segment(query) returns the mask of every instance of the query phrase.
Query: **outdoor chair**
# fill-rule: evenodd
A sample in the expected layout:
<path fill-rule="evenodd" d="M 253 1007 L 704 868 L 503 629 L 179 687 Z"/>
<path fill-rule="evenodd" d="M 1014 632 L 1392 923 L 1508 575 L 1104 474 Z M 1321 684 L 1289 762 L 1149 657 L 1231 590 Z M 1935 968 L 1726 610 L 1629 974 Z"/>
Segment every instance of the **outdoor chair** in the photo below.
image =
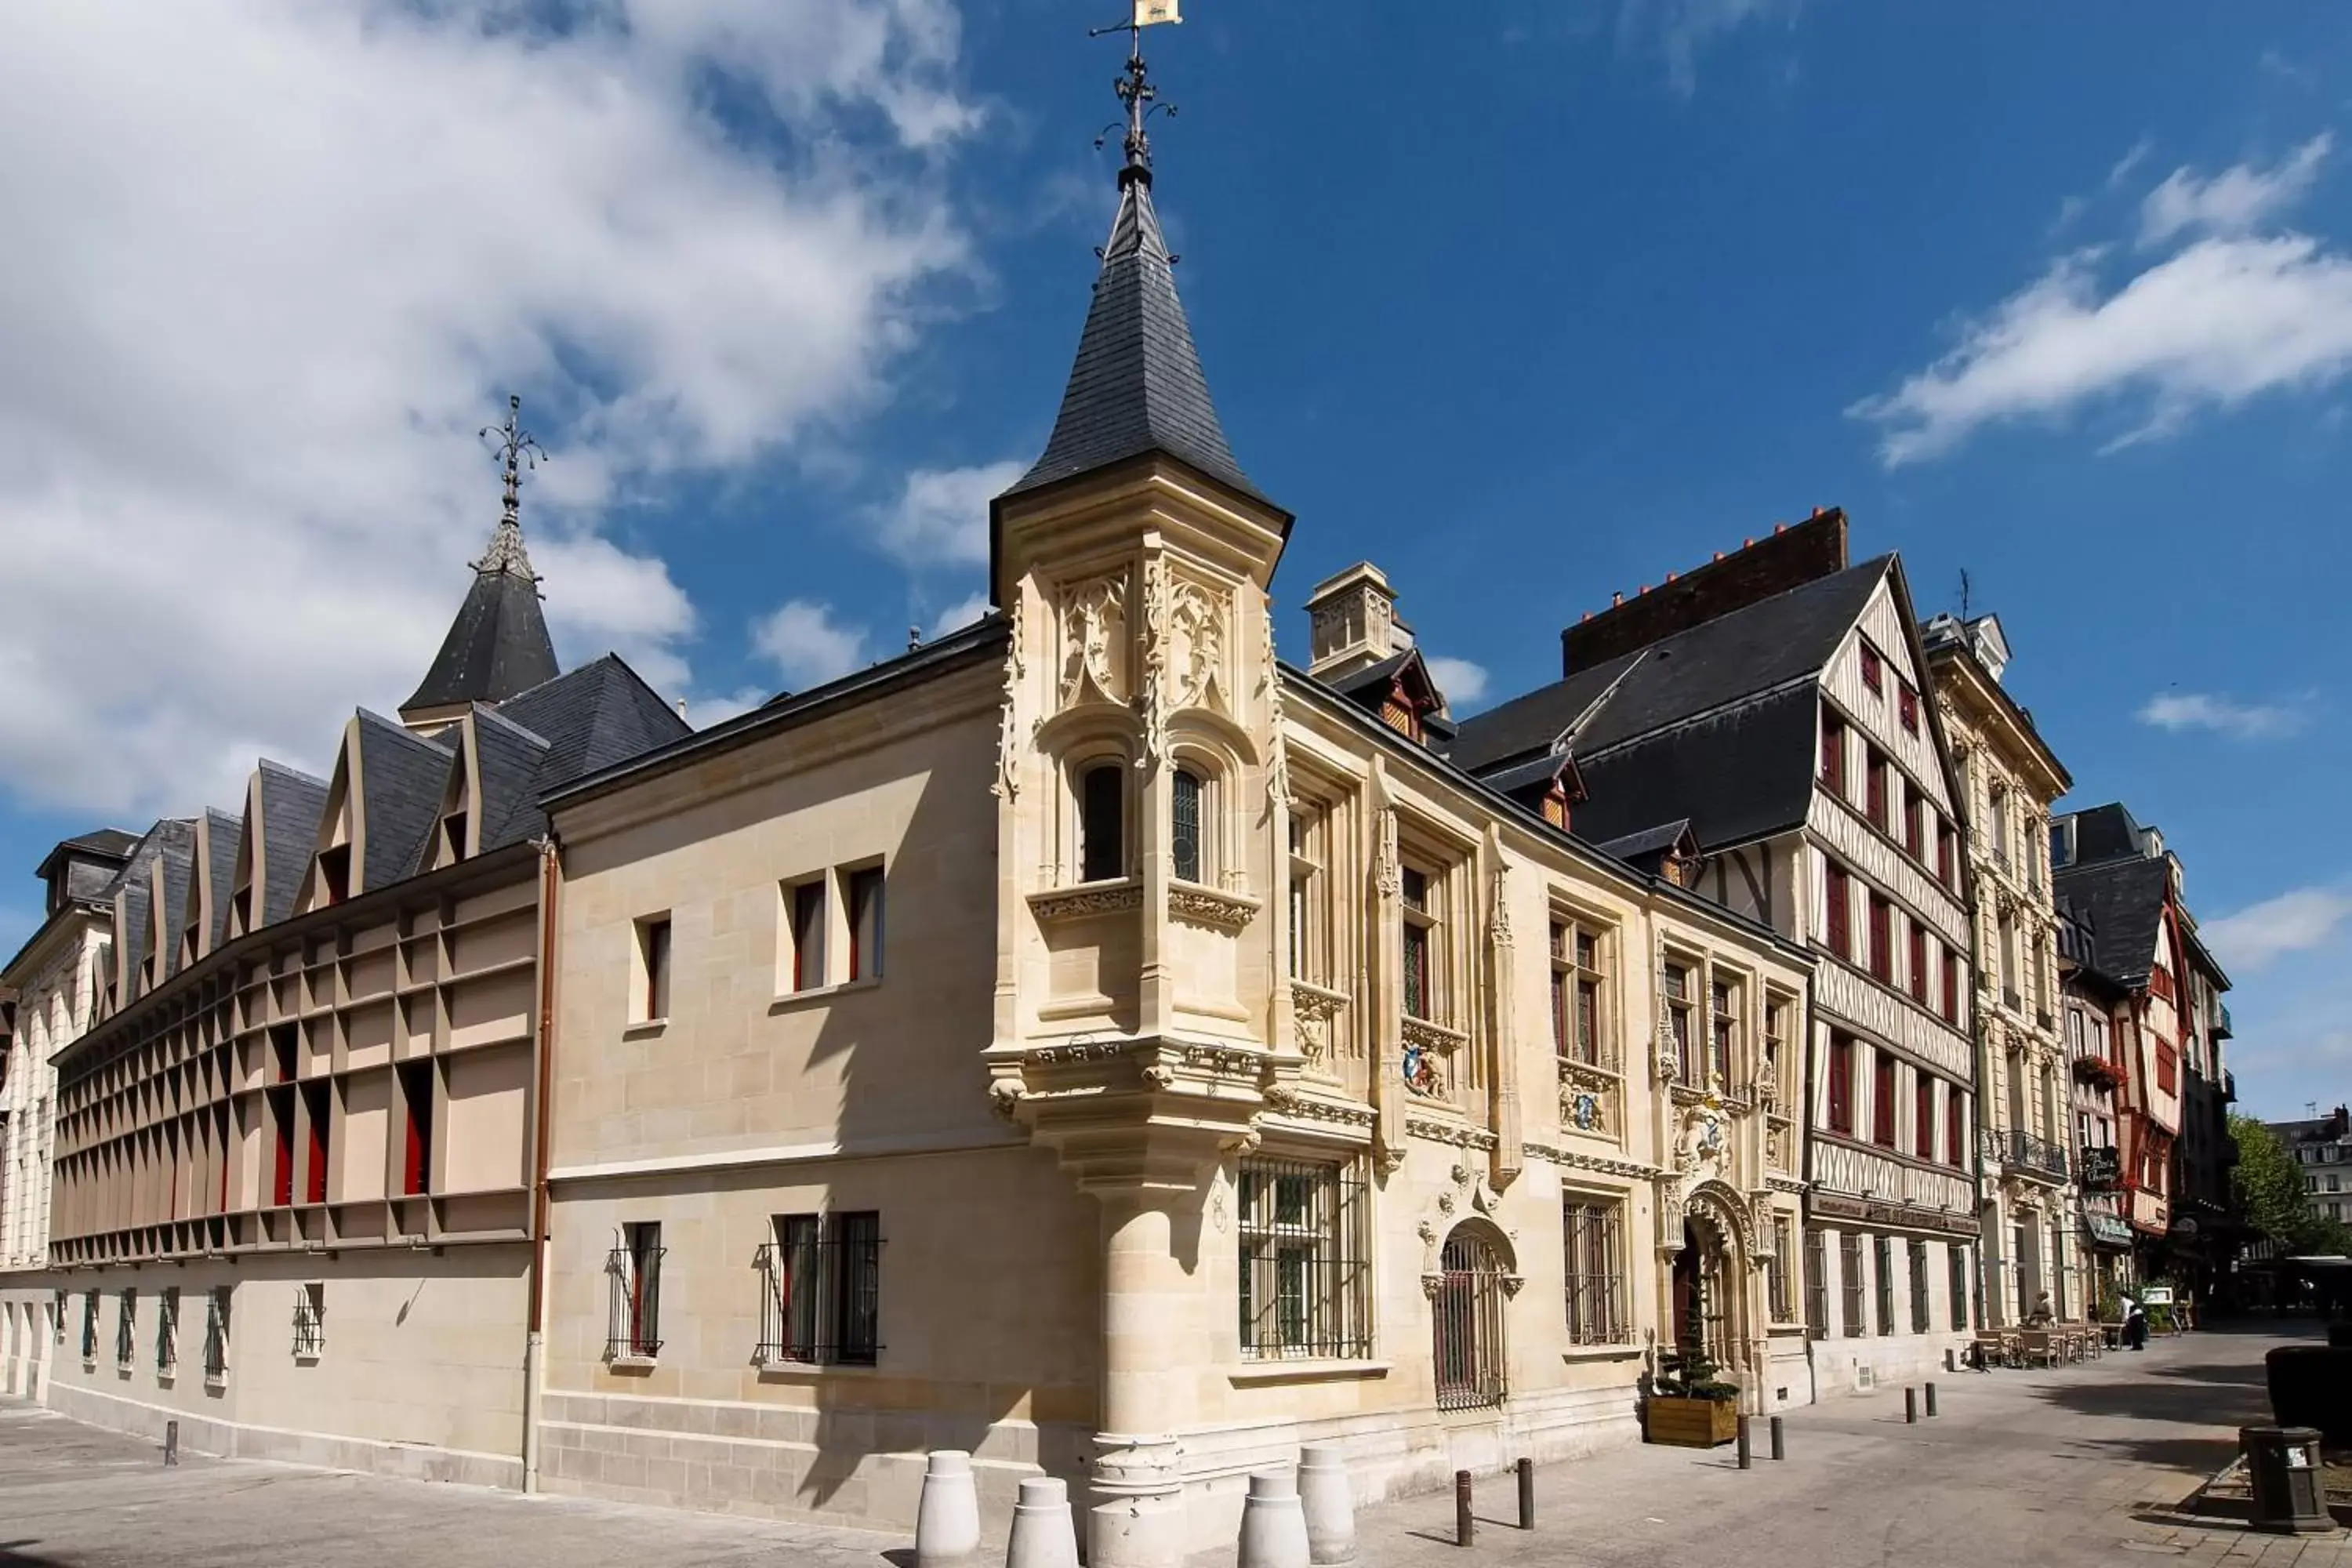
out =
<path fill-rule="evenodd" d="M 2025 1363 L 2053 1367 L 2058 1364 L 2060 1351 L 2060 1338 L 2047 1330 L 2027 1330 L 2018 1335 L 2020 1352 Z"/>

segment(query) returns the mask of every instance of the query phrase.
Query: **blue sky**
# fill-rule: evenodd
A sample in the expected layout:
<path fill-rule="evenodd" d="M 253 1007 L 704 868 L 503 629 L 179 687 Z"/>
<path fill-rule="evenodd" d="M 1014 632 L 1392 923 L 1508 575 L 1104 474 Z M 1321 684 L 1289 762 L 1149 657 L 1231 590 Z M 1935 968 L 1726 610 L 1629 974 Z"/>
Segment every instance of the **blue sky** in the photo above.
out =
<path fill-rule="evenodd" d="M 1159 195 L 1213 389 L 1243 467 L 1300 520 L 1278 583 L 1295 649 L 1311 583 L 1365 556 L 1387 569 L 1426 648 L 1452 661 L 1459 708 L 1549 679 L 1564 621 L 1822 504 L 1849 510 L 1858 554 L 1901 550 L 1922 612 L 1954 607 L 1963 569 L 2018 651 L 2011 679 L 2093 803 L 2123 797 L 2183 855 L 2191 902 L 2232 968 L 2241 1100 L 2271 1116 L 2352 1095 L 2352 1036 L 2328 984 L 2352 966 L 2352 863 L 2328 813 L 2342 795 L 2347 371 L 2352 368 L 2352 13 L 2323 5 L 2105 7 L 1756 0 L 1524 0 L 1356 7 L 1186 0 L 1187 22 L 1149 40 L 1173 121 L 1158 122 Z M 565 654 L 619 648 L 702 721 L 871 658 L 970 610 L 984 499 L 1044 444 L 1111 205 L 1114 41 L 1085 39 L 1118 0 L 612 1 L 598 6 L 189 2 L 166 26 L 127 2 L 52 0 L 0 72 L 0 199 L 26 220 L 0 272 L 0 525 L 17 578 L 0 646 L 18 710 L 0 730 L 2 944 L 37 921 L 32 866 L 62 833 L 224 805 L 257 751 L 322 767 L 351 705 L 396 706 L 446 624 L 496 508 L 495 475 L 471 437 L 511 387 L 553 454 L 525 514 Z"/>

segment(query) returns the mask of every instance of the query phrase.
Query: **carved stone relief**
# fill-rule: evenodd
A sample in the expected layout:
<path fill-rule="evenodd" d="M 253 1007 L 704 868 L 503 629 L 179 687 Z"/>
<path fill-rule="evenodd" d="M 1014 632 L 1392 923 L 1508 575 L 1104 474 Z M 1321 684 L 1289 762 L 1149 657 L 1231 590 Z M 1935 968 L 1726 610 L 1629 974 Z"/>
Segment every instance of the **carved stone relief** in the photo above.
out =
<path fill-rule="evenodd" d="M 1170 595 L 1168 617 L 1168 660 L 1173 676 L 1172 702 L 1175 707 L 1202 707 L 1223 712 L 1230 708 L 1226 688 L 1231 678 L 1225 673 L 1226 596 L 1192 581 L 1178 582 Z"/>
<path fill-rule="evenodd" d="M 1147 556 L 1144 566 L 1142 619 L 1143 643 L 1142 677 L 1137 687 L 1136 699 L 1144 734 L 1143 753 L 1138 760 L 1139 766 L 1153 767 L 1165 758 L 1167 751 L 1164 686 L 1169 650 L 1167 565 L 1164 556 L 1155 552 Z"/>
<path fill-rule="evenodd" d="M 1064 643 L 1059 698 L 1064 709 L 1087 701 L 1125 702 L 1125 646 L 1128 634 L 1126 577 L 1122 571 L 1076 584 L 1065 591 L 1059 610 Z"/>

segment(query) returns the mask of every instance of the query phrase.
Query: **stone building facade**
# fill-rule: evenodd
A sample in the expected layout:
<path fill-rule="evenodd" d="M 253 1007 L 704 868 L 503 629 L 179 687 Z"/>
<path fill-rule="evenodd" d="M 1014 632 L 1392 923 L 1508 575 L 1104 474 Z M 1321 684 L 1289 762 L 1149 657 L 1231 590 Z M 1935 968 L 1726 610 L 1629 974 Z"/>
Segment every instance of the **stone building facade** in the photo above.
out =
<path fill-rule="evenodd" d="M 59 1330 L 54 1296 L 37 1289 L 39 1272 L 47 1266 L 57 1085 L 51 1057 L 88 1027 L 102 982 L 114 891 L 139 838 L 110 827 L 61 842 L 45 858 L 37 871 L 46 885 L 45 921 L 0 973 L 0 984 L 16 993 L 15 1025 L 0 1070 L 0 1392 L 37 1399 L 47 1386 Z"/>
<path fill-rule="evenodd" d="M 613 658 L 557 675 L 509 488 L 509 506 L 442 653 L 399 722 L 362 710 L 347 725 L 325 780 L 265 760 L 250 777 L 243 809 L 163 821 L 115 854 L 112 876 L 87 889 L 90 839 L 61 846 L 68 896 L 17 964 L 41 1003 L 24 1090 L 52 1097 L 54 1187 L 14 1220 L 11 1239 L 44 1231 L 45 1254 L 20 1247 L 0 1289 L 11 1385 L 78 1419 L 157 1436 L 173 1419 L 192 1449 L 516 1487 L 527 1479 L 539 1093 L 548 880 L 540 792 L 689 732 L 683 721 Z"/>
<path fill-rule="evenodd" d="M 1980 616 L 1964 622 L 1948 615 L 1932 618 L 1922 630 L 1938 704 L 1959 775 L 1973 894 L 1979 1153 L 1982 1173 L 1982 1316 L 1989 1326 L 2021 1326 L 2043 1310 L 2061 1321 L 2078 1321 L 2087 1310 L 2085 1250 L 2072 1156 L 2072 1064 L 2063 1033 L 2056 915 L 2047 851 L 2051 805 L 2071 787 L 2071 777 L 2004 684 L 2011 652 L 1997 616 Z"/>
<path fill-rule="evenodd" d="M 1817 964 L 1804 1045 L 1805 1280 L 1816 1392 L 1853 1391 L 1933 1371 L 1972 1327 L 1977 1230 L 1971 933 L 1958 792 L 1899 562 L 1891 555 L 1849 566 L 1846 519 L 1829 510 L 1582 619 L 1563 633 L 1565 678 L 1465 722 L 1451 755 L 1481 776 L 1498 775 L 1543 757 L 1571 758 L 1587 794 L 1579 826 L 1599 839 L 1654 833 L 1661 819 L 1690 836 L 1696 889 L 1813 952 Z"/>
<path fill-rule="evenodd" d="M 1568 760 L 1480 780 L 1441 754 L 1454 724 L 1380 573 L 1360 566 L 1315 591 L 1308 669 L 1276 661 L 1272 581 L 1293 521 L 1242 474 L 1215 420 L 1134 143 L 1069 386 L 1044 458 L 992 508 L 992 615 L 980 625 L 560 792 L 547 803 L 562 853 L 544 1479 L 551 1489 L 905 1526 L 930 1447 L 973 1450 L 985 1509 L 1002 1519 L 1020 1477 L 1045 1471 L 1077 1484 L 1098 1568 L 1165 1564 L 1230 1537 L 1247 1473 L 1314 1440 L 1345 1445 L 1366 1498 L 1438 1485 L 1453 1471 L 1629 1440 L 1661 1344 L 1704 1342 L 1759 1411 L 1808 1397 L 1798 1260 L 1807 952 L 1686 887 L 1682 840 L 1608 854 L 1570 831 L 1580 787 Z"/>

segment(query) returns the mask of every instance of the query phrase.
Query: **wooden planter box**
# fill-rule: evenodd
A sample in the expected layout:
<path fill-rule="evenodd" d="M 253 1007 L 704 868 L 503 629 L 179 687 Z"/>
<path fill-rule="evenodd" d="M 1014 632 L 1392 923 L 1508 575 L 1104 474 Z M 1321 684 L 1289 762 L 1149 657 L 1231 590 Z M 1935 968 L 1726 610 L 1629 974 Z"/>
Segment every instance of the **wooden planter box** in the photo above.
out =
<path fill-rule="evenodd" d="M 1645 1405 L 1645 1436 L 1648 1442 L 1664 1445 L 1710 1447 L 1733 1440 L 1737 1436 L 1738 1415 L 1735 1401 L 1652 1395 Z"/>

